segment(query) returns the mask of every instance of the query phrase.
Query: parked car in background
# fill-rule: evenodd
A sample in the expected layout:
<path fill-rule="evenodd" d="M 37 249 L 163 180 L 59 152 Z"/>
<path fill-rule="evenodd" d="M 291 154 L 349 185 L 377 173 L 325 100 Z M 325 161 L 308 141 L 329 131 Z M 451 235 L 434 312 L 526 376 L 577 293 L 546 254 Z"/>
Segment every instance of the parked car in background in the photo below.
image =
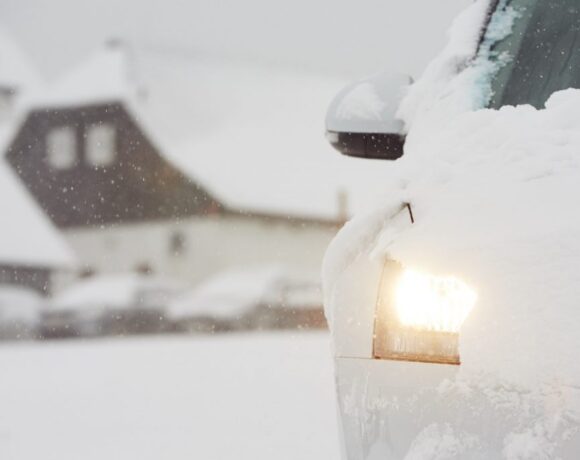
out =
<path fill-rule="evenodd" d="M 42 307 L 45 305 L 46 300 L 35 290 L 20 286 L 0 286 L 0 340 L 10 340 L 33 339 L 38 336 Z"/>
<path fill-rule="evenodd" d="M 256 316 L 258 328 L 265 329 L 322 329 L 327 327 L 322 304 L 322 295 L 320 282 L 304 279 L 286 278 L 277 281 L 266 294 L 261 304 L 257 309 Z"/>
<path fill-rule="evenodd" d="M 279 329 L 305 327 L 324 327 L 325 324 L 319 283 L 304 276 L 298 276 L 278 267 L 261 267 L 257 268 L 243 268 L 225 271 L 210 278 L 206 282 L 177 298 L 170 304 L 168 314 L 177 329 L 190 332 L 215 332 L 256 329 Z"/>
<path fill-rule="evenodd" d="M 41 325 L 42 335 L 46 337 L 116 335 L 164 332 L 168 331 L 168 322 L 166 318 L 166 308 L 172 298 L 180 292 L 182 287 L 176 282 L 155 276 L 135 273 L 117 275 L 95 276 L 81 281 L 62 291 L 52 300 L 48 309 L 44 312 Z"/>

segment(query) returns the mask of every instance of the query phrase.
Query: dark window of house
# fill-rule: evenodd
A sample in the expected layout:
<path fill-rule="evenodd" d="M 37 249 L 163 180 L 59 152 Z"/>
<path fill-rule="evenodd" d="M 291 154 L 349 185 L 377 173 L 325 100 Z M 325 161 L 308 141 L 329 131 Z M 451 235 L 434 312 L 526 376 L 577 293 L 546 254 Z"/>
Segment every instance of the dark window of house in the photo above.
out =
<path fill-rule="evenodd" d="M 543 108 L 546 101 L 555 91 L 571 88 L 580 88 L 580 3 L 576 0 L 511 0 L 507 6 L 516 10 L 517 16 L 511 34 L 496 44 L 493 50 L 504 61 L 492 82 L 493 94 L 490 103 L 491 107 L 498 108 L 504 105 L 530 104 L 538 108 Z M 506 14 L 500 10 L 495 14 Z"/>
<path fill-rule="evenodd" d="M 116 132 L 113 125 L 106 123 L 105 124 L 91 125 L 87 128 L 85 140 L 86 144 L 86 157 L 87 161 L 91 166 L 98 167 L 107 167 L 114 163 L 116 156 Z"/>
<path fill-rule="evenodd" d="M 179 255 L 184 254 L 186 241 L 185 236 L 183 233 L 177 231 L 171 234 L 169 248 L 171 255 Z"/>
<path fill-rule="evenodd" d="M 48 132 L 46 140 L 47 158 L 50 168 L 62 170 L 72 168 L 77 161 L 77 153 L 76 132 L 74 128 L 69 126 L 54 127 Z"/>

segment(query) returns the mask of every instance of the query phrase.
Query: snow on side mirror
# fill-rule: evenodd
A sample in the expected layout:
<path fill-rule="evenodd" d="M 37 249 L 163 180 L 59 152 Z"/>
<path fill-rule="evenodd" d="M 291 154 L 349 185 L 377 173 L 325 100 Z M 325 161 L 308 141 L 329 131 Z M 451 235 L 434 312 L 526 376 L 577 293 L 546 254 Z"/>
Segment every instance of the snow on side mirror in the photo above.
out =
<path fill-rule="evenodd" d="M 326 117 L 326 135 L 327 139 L 335 149 L 345 155 L 364 158 L 394 160 L 402 156 L 404 143 L 403 122 L 396 118 L 396 113 L 406 88 L 411 84 L 412 80 L 409 76 L 398 74 L 391 74 L 379 73 L 368 78 L 352 83 L 339 92 L 330 105 Z"/>

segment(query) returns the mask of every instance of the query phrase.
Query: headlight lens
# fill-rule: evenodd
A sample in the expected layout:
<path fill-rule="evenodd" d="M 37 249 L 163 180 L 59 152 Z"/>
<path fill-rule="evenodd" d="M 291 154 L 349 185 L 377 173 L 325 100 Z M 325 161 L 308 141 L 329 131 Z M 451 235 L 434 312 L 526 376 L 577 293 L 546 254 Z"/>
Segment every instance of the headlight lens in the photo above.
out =
<path fill-rule="evenodd" d="M 410 269 L 404 269 L 399 280 L 395 295 L 395 306 L 400 322 L 404 326 L 425 330 L 458 333 L 461 326 L 475 304 L 476 296 L 475 292 L 464 283 L 453 277 L 438 277 L 429 275 Z"/>
<path fill-rule="evenodd" d="M 457 278 L 433 276 L 403 267 L 395 262 L 389 260 L 385 266 L 375 322 L 374 353 L 375 358 L 459 364 L 458 341 L 458 334 L 462 324 L 475 304 L 477 296 L 470 287 Z"/>

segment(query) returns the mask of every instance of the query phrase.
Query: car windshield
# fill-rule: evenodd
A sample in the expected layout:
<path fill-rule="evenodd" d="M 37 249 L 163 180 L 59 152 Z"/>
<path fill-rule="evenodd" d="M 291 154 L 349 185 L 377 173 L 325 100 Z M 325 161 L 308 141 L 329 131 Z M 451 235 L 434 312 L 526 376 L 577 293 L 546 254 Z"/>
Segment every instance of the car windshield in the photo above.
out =
<path fill-rule="evenodd" d="M 580 88 L 580 5 L 577 0 L 513 0 L 506 2 L 500 2 L 496 15 L 515 10 L 516 15 L 511 34 L 493 46 L 492 51 L 502 64 L 492 80 L 492 94 L 489 105 L 493 108 L 498 108 L 504 105 L 530 104 L 541 109 L 550 95 L 556 91 L 571 88 Z"/>

